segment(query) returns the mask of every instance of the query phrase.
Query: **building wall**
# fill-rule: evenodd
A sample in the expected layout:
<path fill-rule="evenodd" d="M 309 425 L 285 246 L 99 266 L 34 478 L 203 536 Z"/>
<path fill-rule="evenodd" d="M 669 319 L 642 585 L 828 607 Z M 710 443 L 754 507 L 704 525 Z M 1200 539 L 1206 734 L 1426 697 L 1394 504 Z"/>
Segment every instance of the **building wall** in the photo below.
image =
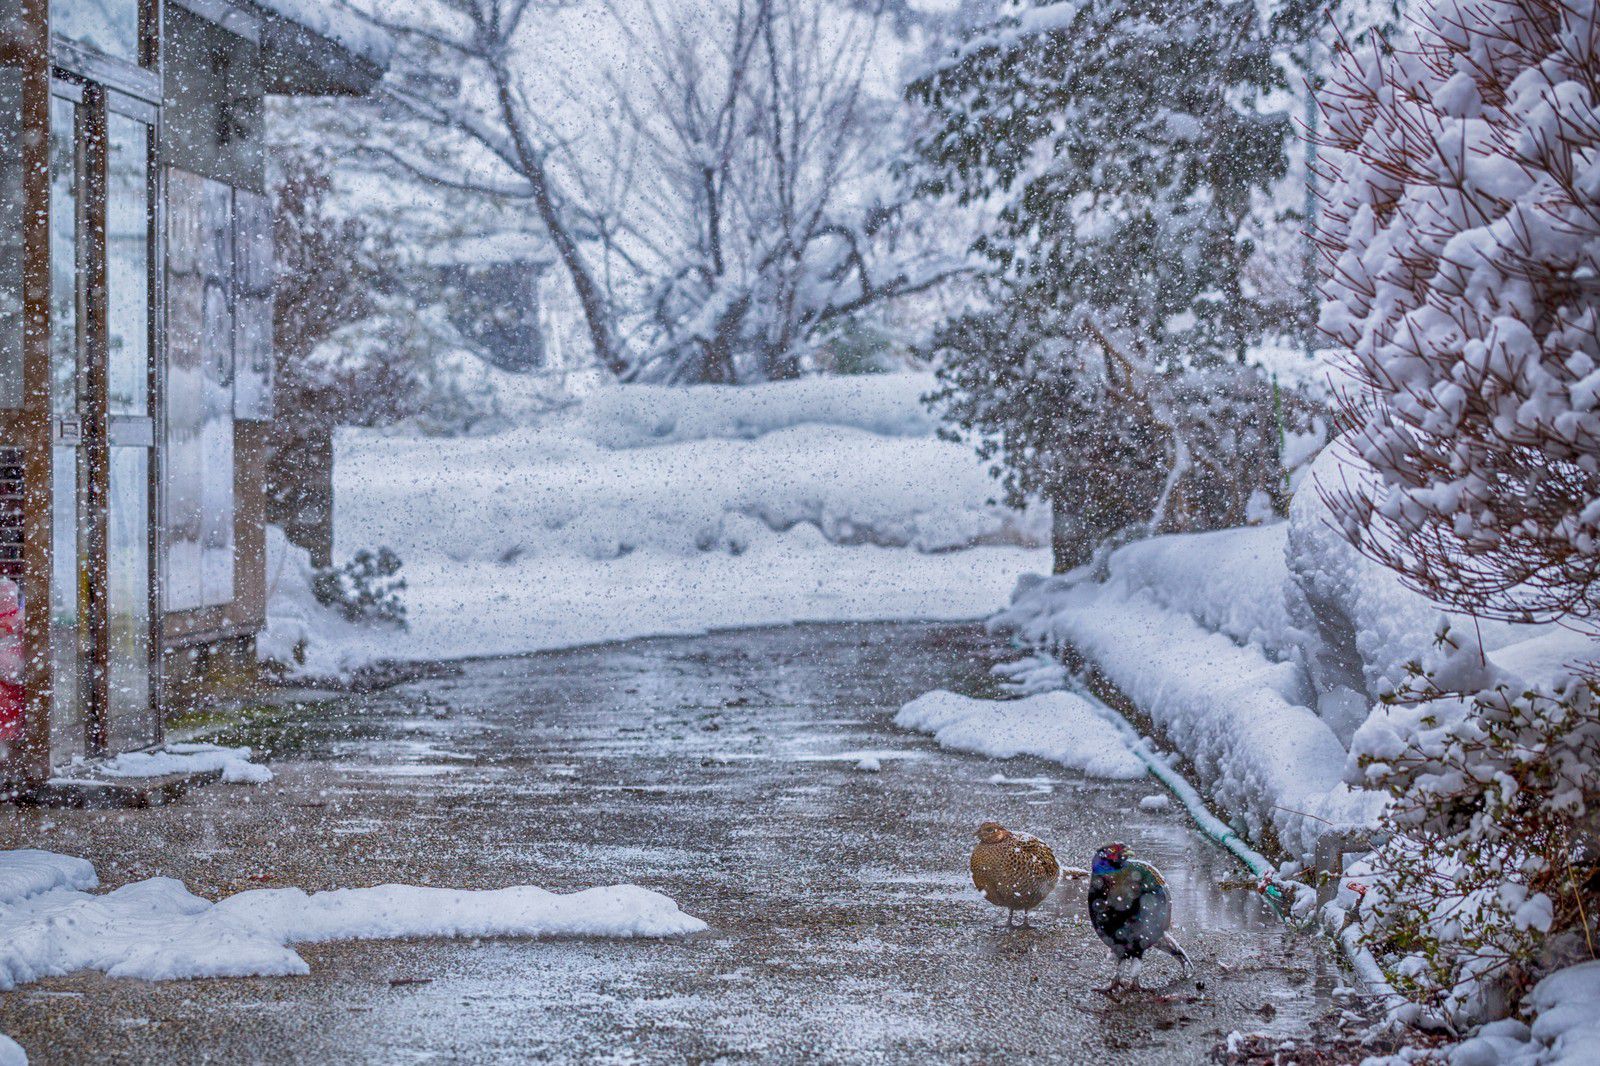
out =
<path fill-rule="evenodd" d="M 255 194 L 266 193 L 266 169 L 262 118 L 265 87 L 261 51 L 258 42 L 169 4 L 166 24 L 164 166 Z M 264 474 L 267 422 L 233 420 L 231 426 L 233 481 L 233 594 L 227 601 L 163 614 L 163 672 L 169 707 L 180 712 L 202 696 L 234 691 L 249 684 L 254 674 L 247 668 L 255 632 L 264 624 L 266 592 Z"/>
<path fill-rule="evenodd" d="M 264 85 L 260 45 L 174 5 L 168 5 L 166 20 L 164 163 L 232 186 L 265 193 L 266 189 L 263 113 Z"/>

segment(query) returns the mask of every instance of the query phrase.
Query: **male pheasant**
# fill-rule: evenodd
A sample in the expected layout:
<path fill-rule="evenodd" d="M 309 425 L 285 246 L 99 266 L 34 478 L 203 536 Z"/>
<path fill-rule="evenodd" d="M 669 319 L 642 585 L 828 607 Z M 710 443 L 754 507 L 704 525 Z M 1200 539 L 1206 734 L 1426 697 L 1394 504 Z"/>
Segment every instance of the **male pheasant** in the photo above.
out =
<path fill-rule="evenodd" d="M 1099 849 L 1094 857 L 1087 900 L 1091 924 L 1112 952 L 1116 967 L 1110 985 L 1101 990 L 1114 995 L 1123 984 L 1123 963 L 1132 963 L 1127 984 L 1136 990 L 1139 986 L 1138 978 L 1145 952 L 1154 946 L 1178 958 L 1186 978 L 1193 969 L 1186 952 L 1171 935 L 1171 897 L 1161 873 L 1150 864 L 1128 857 L 1128 850 L 1125 844 L 1113 843 Z"/>
<path fill-rule="evenodd" d="M 1048 844 L 1029 834 L 1009 831 L 996 822 L 985 822 L 977 831 L 978 843 L 971 855 L 970 866 L 973 882 L 991 904 L 1008 909 L 1006 927 L 1012 926 L 1016 913 L 1022 911 L 1022 926 L 1028 927 L 1027 912 L 1042 903 L 1057 885 L 1062 870 Z"/>

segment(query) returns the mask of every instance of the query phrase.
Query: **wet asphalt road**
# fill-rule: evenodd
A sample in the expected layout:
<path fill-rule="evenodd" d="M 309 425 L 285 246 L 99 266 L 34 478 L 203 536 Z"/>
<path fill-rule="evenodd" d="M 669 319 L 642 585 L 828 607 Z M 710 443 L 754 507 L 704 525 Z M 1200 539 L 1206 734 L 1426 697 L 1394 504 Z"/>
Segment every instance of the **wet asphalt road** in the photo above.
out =
<path fill-rule="evenodd" d="M 992 695 L 987 669 L 1008 652 L 971 625 L 806 626 L 665 639 L 466 664 L 462 674 L 262 720 L 231 739 L 273 745 L 276 781 L 266 786 L 209 786 L 170 807 L 138 812 L 0 811 L 0 847 L 37 846 L 92 858 L 108 887 L 155 874 L 179 877 L 202 896 L 282 884 L 314 889 L 396 882 L 473 887 L 534 883 L 558 891 L 630 881 L 667 893 L 713 930 L 681 941 L 525 940 L 370 942 L 302 946 L 310 977 L 148 983 L 81 973 L 0 994 L 0 1027 L 27 1047 L 35 1063 L 536 1061 L 1199 1062 L 1232 1030 L 1295 1033 L 1327 1008 L 1339 974 L 1317 939 L 1285 932 L 1251 893 L 1219 888 L 1239 872 L 1176 811 L 1140 811 L 1137 800 L 1160 790 L 1153 781 L 1094 782 L 1030 758 L 998 762 L 941 750 L 890 722 L 900 704 L 934 687 Z M 1097 844 L 1119 837 L 1162 868 L 1173 887 L 1179 932 L 1207 984 L 1204 995 L 1110 1003 L 1091 990 L 1108 976 L 1108 958 L 1084 918 L 1081 882 L 1059 891 L 1038 913 L 1035 931 L 1001 932 L 964 871 L 973 827 L 990 817 L 1044 836 L 1066 864 L 1085 865 Z M 1176 967 L 1163 955 L 1145 968 L 1148 983 L 1175 981 Z M 881 773 L 854 768 L 865 752 L 879 757 Z"/>

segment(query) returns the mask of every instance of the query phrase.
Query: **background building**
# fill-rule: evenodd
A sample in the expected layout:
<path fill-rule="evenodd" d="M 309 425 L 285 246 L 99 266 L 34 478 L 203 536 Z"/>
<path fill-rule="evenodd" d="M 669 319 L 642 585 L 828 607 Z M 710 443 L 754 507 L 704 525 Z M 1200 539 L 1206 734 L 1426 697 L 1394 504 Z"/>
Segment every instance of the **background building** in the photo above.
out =
<path fill-rule="evenodd" d="M 301 0 L 12 0 L 0 14 L 0 583 L 0 779 L 35 781 L 68 757 L 141 747 L 160 740 L 164 709 L 203 678 L 248 666 L 265 607 L 262 452 L 272 407 L 272 231 L 261 126 L 266 95 L 363 94 L 383 75 L 390 42 L 351 18 Z"/>

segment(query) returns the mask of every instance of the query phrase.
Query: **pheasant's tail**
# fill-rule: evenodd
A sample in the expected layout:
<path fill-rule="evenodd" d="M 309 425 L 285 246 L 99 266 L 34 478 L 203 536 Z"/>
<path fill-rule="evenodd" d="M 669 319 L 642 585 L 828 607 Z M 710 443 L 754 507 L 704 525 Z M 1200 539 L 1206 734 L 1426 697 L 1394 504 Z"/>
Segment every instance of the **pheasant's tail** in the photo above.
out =
<path fill-rule="evenodd" d="M 1163 935 L 1157 946 L 1177 958 L 1180 963 L 1185 977 L 1189 976 L 1193 971 L 1193 964 L 1188 954 L 1169 931 Z"/>

